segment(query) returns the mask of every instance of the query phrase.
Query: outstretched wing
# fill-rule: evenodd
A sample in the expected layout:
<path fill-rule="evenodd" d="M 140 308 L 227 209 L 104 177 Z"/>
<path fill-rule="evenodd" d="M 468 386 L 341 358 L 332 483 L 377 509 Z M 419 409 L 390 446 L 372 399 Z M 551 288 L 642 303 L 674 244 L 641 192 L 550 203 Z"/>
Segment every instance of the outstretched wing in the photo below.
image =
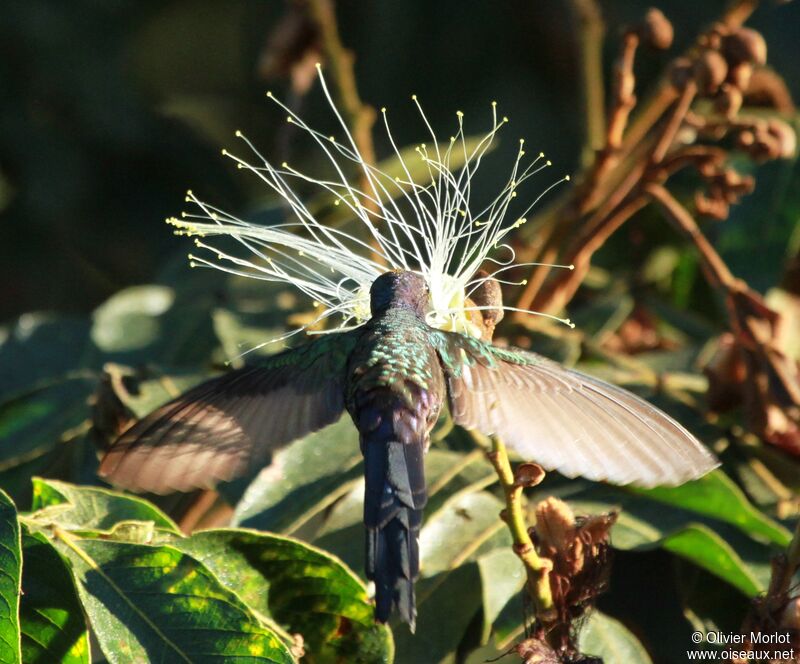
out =
<path fill-rule="evenodd" d="M 228 480 L 266 463 L 275 449 L 337 420 L 343 412 L 347 358 L 357 341 L 360 331 L 356 330 L 319 338 L 301 347 L 275 355 L 257 365 L 236 370 L 199 385 L 140 420 L 120 436 L 103 459 L 99 472 L 111 482 L 132 490 L 166 493 L 210 486 L 221 480 Z"/>
<path fill-rule="evenodd" d="M 578 476 L 620 484 L 635 484 L 640 486 L 675 485 L 701 476 L 718 465 L 716 458 L 690 433 L 676 421 L 644 400 L 623 389 L 579 372 L 567 369 L 536 354 L 516 349 L 503 349 L 455 333 L 437 332 L 434 337 L 447 377 L 451 413 L 455 423 L 489 434 L 495 434 L 523 457 L 570 477 Z"/>

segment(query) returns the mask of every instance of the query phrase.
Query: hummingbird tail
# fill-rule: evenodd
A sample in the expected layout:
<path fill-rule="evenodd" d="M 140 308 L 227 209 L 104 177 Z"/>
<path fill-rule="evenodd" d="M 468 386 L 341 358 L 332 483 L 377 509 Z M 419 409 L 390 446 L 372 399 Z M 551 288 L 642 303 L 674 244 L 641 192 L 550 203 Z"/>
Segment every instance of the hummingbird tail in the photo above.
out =
<path fill-rule="evenodd" d="M 366 550 L 366 577 L 374 581 L 376 589 L 376 619 L 381 622 L 387 622 L 394 607 L 402 618 L 414 631 L 416 615 L 414 583 L 419 574 L 419 533 L 424 505 L 427 500 L 423 463 L 424 441 L 406 443 L 376 439 L 380 429 L 363 442 L 366 484 L 364 521 L 367 529 Z"/>

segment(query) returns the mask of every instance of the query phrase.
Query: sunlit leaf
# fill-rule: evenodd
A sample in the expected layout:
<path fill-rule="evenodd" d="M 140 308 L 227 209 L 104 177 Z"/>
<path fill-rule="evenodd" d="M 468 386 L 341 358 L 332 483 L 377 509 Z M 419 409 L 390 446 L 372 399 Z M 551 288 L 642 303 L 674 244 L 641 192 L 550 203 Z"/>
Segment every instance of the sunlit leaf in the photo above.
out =
<path fill-rule="evenodd" d="M 337 559 L 321 550 L 295 540 L 251 531 L 229 529 L 199 532 L 188 538 L 174 540 L 171 544 L 202 562 L 226 586 L 261 614 L 272 617 L 290 632 L 302 634 L 306 654 L 303 661 L 314 662 L 355 661 L 367 663 L 381 663 L 392 661 L 393 649 L 391 631 L 374 621 L 372 604 L 368 599 L 365 585 Z"/>
<path fill-rule="evenodd" d="M 21 661 L 20 638 L 20 589 L 22 570 L 22 557 L 20 528 L 15 506 L 8 496 L 0 489 L 0 661 L 4 664 L 17 664 Z"/>
<path fill-rule="evenodd" d="M 96 487 L 78 486 L 64 482 L 33 477 L 34 493 L 33 508 L 34 512 L 31 518 L 54 523 L 65 529 L 96 530 L 110 529 L 120 521 L 151 521 L 156 527 L 178 532 L 178 528 L 174 522 L 149 502 L 136 497 Z"/>
<path fill-rule="evenodd" d="M 49 664 L 56 661 L 65 664 L 88 664 L 90 657 L 88 630 L 72 577 L 66 563 L 43 534 L 35 532 L 23 532 L 22 538 L 24 561 L 20 615 L 22 639 L 22 659 L 27 664 Z"/>
<path fill-rule="evenodd" d="M 715 470 L 701 478 L 677 487 L 658 487 L 651 489 L 631 489 L 635 492 L 651 499 L 729 523 L 754 536 L 760 537 L 781 547 L 787 547 L 791 539 L 791 533 L 785 528 L 765 515 L 752 505 L 738 486 L 720 470 Z"/>
<path fill-rule="evenodd" d="M 188 662 L 220 659 L 279 664 L 288 664 L 295 661 L 280 638 L 271 630 L 262 625 L 236 595 L 225 588 L 200 562 L 170 546 L 149 546 L 110 541 L 82 539 L 63 533 L 55 542 L 58 548 L 70 561 L 84 609 L 105 655 L 112 664 L 140 661 Z"/>

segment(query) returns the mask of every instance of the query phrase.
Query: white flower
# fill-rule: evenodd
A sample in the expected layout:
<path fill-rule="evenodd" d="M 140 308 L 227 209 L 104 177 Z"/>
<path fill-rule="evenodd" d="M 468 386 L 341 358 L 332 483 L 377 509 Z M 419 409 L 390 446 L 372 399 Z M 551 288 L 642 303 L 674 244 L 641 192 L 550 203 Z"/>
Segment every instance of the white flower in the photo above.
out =
<path fill-rule="evenodd" d="M 289 222 L 269 226 L 252 224 L 209 205 L 188 192 L 187 201 L 196 205 L 198 211 L 167 220 L 179 233 L 196 237 L 195 244 L 212 256 L 190 255 L 191 265 L 211 267 L 244 276 L 294 285 L 322 308 L 317 318 L 304 329 L 336 314 L 342 319 L 331 331 L 350 329 L 369 319 L 369 288 L 374 279 L 389 269 L 413 270 L 423 275 L 430 289 L 431 307 L 427 322 L 436 327 L 469 333 L 473 331 L 464 312 L 477 309 L 466 301 L 471 291 L 487 278 L 494 278 L 515 265 L 513 248 L 503 242 L 510 232 L 526 222 L 526 216 L 543 195 L 569 176 L 549 186 L 509 221 L 509 207 L 524 182 L 550 164 L 541 153 L 526 163 L 523 139 L 507 180 L 497 197 L 481 211 L 473 210 L 470 199 L 472 179 L 508 118 L 497 118 L 496 102 L 491 104 L 492 129 L 478 142 L 465 138 L 462 112 L 457 112 L 457 132 L 444 144 L 439 143 L 415 95 L 413 99 L 432 141 L 416 146 L 416 158 L 422 160 L 428 177 L 424 183 L 416 182 L 388 127 L 386 109 L 381 109 L 386 134 L 400 165 L 401 175 L 394 177 L 365 162 L 335 105 L 320 69 L 321 86 L 346 139 L 342 142 L 314 130 L 269 92 L 268 96 L 289 114 L 286 120 L 307 133 L 321 149 L 336 176 L 319 180 L 284 163 L 278 167 L 265 158 L 241 132 L 237 132 L 258 160 L 255 164 L 223 150 L 238 166 L 255 174 L 282 199 L 294 215 Z M 335 205 L 344 206 L 361 229 L 353 232 L 321 224 L 289 185 L 296 181 L 311 183 L 327 192 Z M 205 241 L 210 236 L 228 236 L 249 250 L 245 257 L 221 250 Z M 475 279 L 475 274 L 488 261 L 498 266 L 489 277 Z M 361 186 L 351 184 L 351 166 L 356 165 Z"/>

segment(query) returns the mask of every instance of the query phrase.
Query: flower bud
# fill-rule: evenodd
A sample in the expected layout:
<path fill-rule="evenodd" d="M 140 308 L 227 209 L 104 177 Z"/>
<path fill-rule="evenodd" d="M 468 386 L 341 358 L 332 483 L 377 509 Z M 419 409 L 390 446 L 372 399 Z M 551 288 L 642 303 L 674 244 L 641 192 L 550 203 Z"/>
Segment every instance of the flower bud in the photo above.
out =
<path fill-rule="evenodd" d="M 659 9 L 655 8 L 650 8 L 645 16 L 642 24 L 639 29 L 639 35 L 643 42 L 656 49 L 663 50 L 668 49 L 672 44 L 674 36 L 674 31 L 671 23 Z"/>
<path fill-rule="evenodd" d="M 751 64 L 747 62 L 742 62 L 731 67 L 728 76 L 728 81 L 744 93 L 748 90 L 753 72 L 753 68 Z"/>
<path fill-rule="evenodd" d="M 797 138 L 793 127 L 784 121 L 777 118 L 773 118 L 768 121 L 767 132 L 776 139 L 778 147 L 778 157 L 785 159 L 792 158 L 795 154 L 797 146 Z"/>
<path fill-rule="evenodd" d="M 728 118 L 734 118 L 741 108 L 743 101 L 743 96 L 741 90 L 737 87 L 729 83 L 723 83 L 714 101 L 715 110 Z"/>
<path fill-rule="evenodd" d="M 695 62 L 693 69 L 694 77 L 700 91 L 706 94 L 713 94 L 719 87 L 725 79 L 728 73 L 728 67 L 726 61 L 717 51 L 709 50 L 704 50 Z"/>
<path fill-rule="evenodd" d="M 750 28 L 740 28 L 731 34 L 724 37 L 722 43 L 722 52 L 731 64 L 737 64 L 745 62 L 764 65 L 767 59 L 767 46 L 762 34 Z"/>
<path fill-rule="evenodd" d="M 523 463 L 516 468 L 515 477 L 515 485 L 525 487 L 532 487 L 541 483 L 545 476 L 545 471 L 538 464 L 532 463 Z"/>

